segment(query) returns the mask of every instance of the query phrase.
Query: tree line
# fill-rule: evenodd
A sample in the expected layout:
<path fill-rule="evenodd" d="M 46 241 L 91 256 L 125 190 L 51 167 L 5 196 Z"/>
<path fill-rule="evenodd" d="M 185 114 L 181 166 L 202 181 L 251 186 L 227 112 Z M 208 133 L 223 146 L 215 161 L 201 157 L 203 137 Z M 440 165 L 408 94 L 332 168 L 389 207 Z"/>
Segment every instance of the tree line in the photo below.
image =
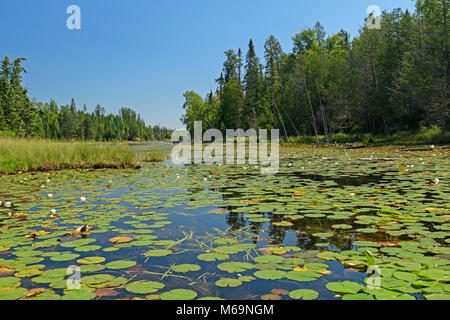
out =
<path fill-rule="evenodd" d="M 265 41 L 263 62 L 256 54 L 254 44 L 251 39 L 245 57 L 240 49 L 226 51 L 222 72 L 216 81 L 217 89 L 203 98 L 192 90 L 185 93 L 184 114 L 181 120 L 192 132 L 195 121 L 203 121 L 205 128 L 231 129 L 238 128 L 279 128 L 281 134 L 288 136 L 313 135 L 324 135 L 329 143 L 332 133 L 357 133 L 390 134 L 405 130 L 415 130 L 421 127 L 437 126 L 448 131 L 450 66 L 449 49 L 449 33 L 447 22 L 449 0 L 417 0 L 414 12 L 400 9 L 382 13 L 380 30 L 364 26 L 352 40 L 349 33 L 343 30 L 328 36 L 320 23 L 293 36 L 293 49 L 288 54 L 284 52 L 279 42 L 273 35 Z"/>
<path fill-rule="evenodd" d="M 1 61 L 0 78 L 0 134 L 17 137 L 38 137 L 50 139 L 67 140 L 125 141 L 142 141 L 170 139 L 171 130 L 157 125 L 148 127 L 139 114 L 129 108 L 120 108 L 118 115 L 106 114 L 104 108 L 97 104 L 93 112 L 88 112 L 86 104 L 79 110 L 73 98 L 70 104 L 58 106 L 54 100 L 47 103 L 32 101 L 29 97 L 27 91 L 22 85 L 22 74 L 26 71 L 21 64 L 26 58 L 18 58 L 13 61 L 6 57 Z"/>

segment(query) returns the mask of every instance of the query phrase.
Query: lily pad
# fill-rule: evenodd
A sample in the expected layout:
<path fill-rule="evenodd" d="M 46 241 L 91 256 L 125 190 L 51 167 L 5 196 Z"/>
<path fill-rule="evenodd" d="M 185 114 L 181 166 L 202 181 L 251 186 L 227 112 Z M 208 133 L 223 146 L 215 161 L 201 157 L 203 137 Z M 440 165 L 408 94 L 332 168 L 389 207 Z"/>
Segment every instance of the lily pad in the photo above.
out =
<path fill-rule="evenodd" d="M 285 278 L 287 274 L 286 272 L 278 270 L 259 270 L 261 271 L 256 271 L 254 274 L 255 277 L 267 280 L 277 280 Z"/>
<path fill-rule="evenodd" d="M 160 294 L 160 299 L 163 300 L 192 300 L 196 298 L 197 297 L 197 293 L 195 291 L 186 289 L 176 289 Z"/>
<path fill-rule="evenodd" d="M 125 260 L 117 260 L 119 261 L 115 261 L 107 263 L 106 266 L 109 269 L 126 269 L 135 266 L 137 263 L 135 261 Z"/>
<path fill-rule="evenodd" d="M 238 287 L 242 285 L 242 280 L 229 278 L 222 278 L 215 282 L 215 284 L 216 286 L 221 287 Z"/>
<path fill-rule="evenodd" d="M 294 299 L 313 300 L 317 299 L 319 295 L 320 294 L 316 291 L 308 289 L 299 289 L 297 290 L 291 291 L 289 294 L 290 297 Z"/>
<path fill-rule="evenodd" d="M 172 269 L 176 272 L 182 273 L 193 272 L 201 270 L 201 268 L 199 265 L 193 264 L 182 264 L 178 265 L 175 265 Z"/>
<path fill-rule="evenodd" d="M 78 263 L 80 264 L 87 265 L 94 264 L 98 264 L 104 262 L 106 259 L 103 257 L 99 257 L 95 256 L 97 257 L 88 257 L 77 260 Z"/>
<path fill-rule="evenodd" d="M 326 285 L 327 289 L 328 289 L 335 292 L 342 293 L 346 293 L 355 294 L 359 292 L 363 289 L 363 285 L 360 284 L 355 282 L 348 281 L 344 281 L 342 282 L 331 282 Z"/>
<path fill-rule="evenodd" d="M 167 249 L 153 249 L 155 250 L 150 250 L 144 253 L 145 256 L 150 257 L 161 257 L 168 256 L 172 254 L 172 251 Z"/>
<path fill-rule="evenodd" d="M 164 283 L 153 281 L 137 281 L 139 282 L 135 282 L 128 284 L 125 289 L 129 292 L 141 294 L 147 294 L 154 293 L 165 287 Z"/>

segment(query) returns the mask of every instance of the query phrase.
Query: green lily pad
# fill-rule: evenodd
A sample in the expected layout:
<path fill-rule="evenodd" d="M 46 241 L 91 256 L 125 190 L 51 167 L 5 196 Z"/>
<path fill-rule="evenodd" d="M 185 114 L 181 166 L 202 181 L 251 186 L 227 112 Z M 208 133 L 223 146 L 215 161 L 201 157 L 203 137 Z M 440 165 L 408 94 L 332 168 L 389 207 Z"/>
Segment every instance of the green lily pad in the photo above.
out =
<path fill-rule="evenodd" d="M 150 257 L 162 257 L 167 256 L 172 254 L 172 251 L 167 249 L 162 249 L 158 250 L 157 249 L 153 250 L 150 250 L 144 253 L 145 256 Z"/>
<path fill-rule="evenodd" d="M 174 265 L 173 270 L 176 272 L 182 273 L 193 272 L 201 270 L 201 268 L 199 265 L 193 264 L 182 264 L 178 265 Z"/>
<path fill-rule="evenodd" d="M 284 258 L 279 256 L 271 255 L 263 255 L 261 256 L 255 257 L 253 260 L 258 263 L 282 263 L 284 260 Z"/>
<path fill-rule="evenodd" d="M 206 261 L 210 262 L 217 261 L 224 261 L 229 259 L 231 257 L 227 254 L 219 253 L 204 253 L 206 254 L 201 254 L 196 258 L 202 261 Z"/>
<path fill-rule="evenodd" d="M 238 287 L 242 285 L 242 280 L 229 278 L 222 278 L 215 282 L 215 284 L 216 286 L 221 287 Z"/>
<path fill-rule="evenodd" d="M 164 283 L 153 281 L 137 281 L 139 282 L 134 282 L 126 286 L 126 290 L 129 292 L 141 294 L 148 294 L 156 292 L 165 287 Z"/>
<path fill-rule="evenodd" d="M 58 262 L 70 261 L 74 260 L 80 256 L 79 254 L 68 253 L 65 253 L 61 254 L 51 257 L 50 260 Z"/>
<path fill-rule="evenodd" d="M 106 266 L 109 269 L 126 269 L 135 266 L 137 263 L 135 261 L 125 260 L 117 260 L 119 261 L 115 261 L 107 263 Z"/>
<path fill-rule="evenodd" d="M 300 289 L 298 290 L 290 291 L 289 296 L 294 299 L 313 300 L 317 299 L 319 295 L 319 293 L 313 290 L 307 289 Z"/>
<path fill-rule="evenodd" d="M 196 298 L 197 297 L 197 293 L 195 291 L 186 289 L 175 289 L 170 291 L 162 293 L 160 296 L 161 301 L 162 300 L 191 300 Z"/>
<path fill-rule="evenodd" d="M 27 294 L 28 292 L 28 290 L 24 288 L 16 287 L 12 287 L 11 289 L 7 290 L 0 290 L 0 300 L 17 300 L 21 298 Z"/>
<path fill-rule="evenodd" d="M 97 264 L 104 262 L 106 259 L 103 257 L 86 257 L 88 258 L 84 258 L 77 260 L 77 262 L 84 265 Z"/>
<path fill-rule="evenodd" d="M 344 281 L 342 282 L 331 282 L 326 285 L 327 289 L 328 289 L 335 292 L 342 293 L 346 293 L 355 294 L 362 290 L 364 286 L 360 284 L 355 282 L 348 281 Z"/>
<path fill-rule="evenodd" d="M 277 280 L 285 278 L 287 274 L 286 272 L 278 270 L 259 270 L 261 271 L 256 271 L 254 274 L 255 277 L 268 280 Z"/>
<path fill-rule="evenodd" d="M 111 275 L 107 274 L 100 274 L 96 275 L 88 276 L 81 278 L 81 283 L 83 284 L 90 285 L 94 285 L 104 283 L 113 280 L 115 277 Z"/>
<path fill-rule="evenodd" d="M 94 293 L 91 289 L 84 287 L 79 288 L 81 289 L 75 290 L 64 290 L 64 294 L 61 298 L 61 300 L 91 300 L 95 298 L 96 296 L 95 291 Z"/>
<path fill-rule="evenodd" d="M 225 272 L 232 273 L 243 272 L 247 270 L 248 269 L 252 269 L 253 267 L 253 265 L 249 263 L 241 262 L 226 262 L 218 265 L 217 268 L 222 271 L 227 271 Z"/>
<path fill-rule="evenodd" d="M 78 252 L 91 252 L 96 251 L 101 249 L 101 246 L 95 245 L 91 245 L 89 246 L 85 246 L 75 247 L 74 250 Z"/>

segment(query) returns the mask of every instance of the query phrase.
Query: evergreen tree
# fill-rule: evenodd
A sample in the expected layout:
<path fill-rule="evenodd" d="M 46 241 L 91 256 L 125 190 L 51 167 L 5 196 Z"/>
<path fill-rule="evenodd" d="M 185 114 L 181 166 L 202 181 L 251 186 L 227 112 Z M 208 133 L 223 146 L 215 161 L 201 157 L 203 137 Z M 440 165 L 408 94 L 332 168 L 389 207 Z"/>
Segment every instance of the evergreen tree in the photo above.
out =
<path fill-rule="evenodd" d="M 248 53 L 247 51 L 245 70 L 244 88 L 245 94 L 244 110 L 243 111 L 245 119 L 244 122 L 246 128 L 258 128 L 257 118 L 258 120 L 258 102 L 261 93 L 259 89 L 260 89 L 259 77 L 260 77 L 259 66 L 259 60 L 256 54 L 253 42 L 250 38 Z"/>

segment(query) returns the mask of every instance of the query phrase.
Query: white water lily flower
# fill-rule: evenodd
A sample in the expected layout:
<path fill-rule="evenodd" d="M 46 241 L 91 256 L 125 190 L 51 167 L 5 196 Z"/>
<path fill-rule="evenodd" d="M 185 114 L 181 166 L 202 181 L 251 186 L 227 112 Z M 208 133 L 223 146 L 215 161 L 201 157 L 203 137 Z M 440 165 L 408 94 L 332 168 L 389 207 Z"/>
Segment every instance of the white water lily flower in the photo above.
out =
<path fill-rule="evenodd" d="M 292 163 L 290 163 L 289 162 L 288 167 L 292 167 Z"/>
<path fill-rule="evenodd" d="M 353 196 L 357 195 L 354 193 L 349 194 L 352 196 Z"/>
<path fill-rule="evenodd" d="M 205 181 L 207 181 L 207 178 L 202 179 Z"/>
<path fill-rule="evenodd" d="M 47 183 L 51 183 L 49 182 L 52 180 L 48 179 L 46 181 Z"/>
<path fill-rule="evenodd" d="M 56 210 L 55 209 L 51 209 L 50 212 L 52 214 L 56 214 Z"/>
<path fill-rule="evenodd" d="M 85 197 L 80 197 L 81 202 L 85 202 L 87 198 Z"/>
<path fill-rule="evenodd" d="M 0 207 L 2 205 L 2 201 L 0 201 Z"/>
<path fill-rule="evenodd" d="M 51 193 L 46 196 L 49 198 L 53 198 L 53 193 L 52 195 Z"/>
<path fill-rule="evenodd" d="M 434 182 L 437 186 L 440 182 L 440 181 L 437 177 L 434 181 Z"/>
<path fill-rule="evenodd" d="M 42 184 L 40 188 L 43 189 L 46 187 L 43 185 Z"/>
<path fill-rule="evenodd" d="M 12 202 L 5 202 L 4 206 L 8 208 L 10 208 L 12 204 L 10 203 Z"/>

